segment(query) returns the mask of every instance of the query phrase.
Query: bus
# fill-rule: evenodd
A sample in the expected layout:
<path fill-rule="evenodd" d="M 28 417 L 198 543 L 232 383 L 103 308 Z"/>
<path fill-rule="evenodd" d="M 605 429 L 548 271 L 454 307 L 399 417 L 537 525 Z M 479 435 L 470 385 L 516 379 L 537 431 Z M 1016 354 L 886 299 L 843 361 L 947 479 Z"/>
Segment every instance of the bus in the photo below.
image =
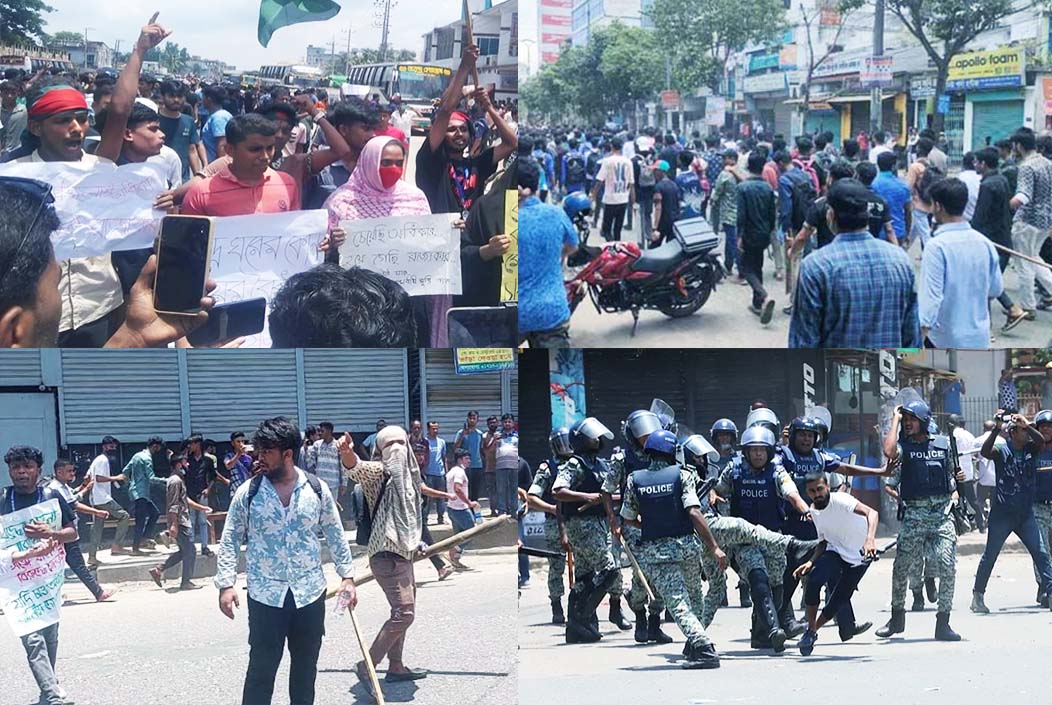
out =
<path fill-rule="evenodd" d="M 451 81 L 453 73 L 451 68 L 431 64 L 393 62 L 387 63 L 359 65 L 351 67 L 347 79 L 348 83 L 359 86 L 369 86 L 369 95 L 380 94 L 382 101 L 389 102 L 394 94 L 399 94 L 403 102 L 422 116 L 419 120 L 414 120 L 413 134 L 425 133 L 430 127 L 434 101 L 441 97 Z"/>
<path fill-rule="evenodd" d="M 0 46 L 0 72 L 10 68 L 22 69 L 28 78 L 42 69 L 58 68 L 70 73 L 77 74 L 77 69 L 70 60 L 68 54 L 49 52 L 41 50 L 4 46 Z"/>
<path fill-rule="evenodd" d="M 260 85 L 267 87 L 281 85 L 293 88 L 306 88 L 319 86 L 325 80 L 321 69 L 304 65 L 283 64 L 279 65 L 263 65 L 258 73 Z"/>

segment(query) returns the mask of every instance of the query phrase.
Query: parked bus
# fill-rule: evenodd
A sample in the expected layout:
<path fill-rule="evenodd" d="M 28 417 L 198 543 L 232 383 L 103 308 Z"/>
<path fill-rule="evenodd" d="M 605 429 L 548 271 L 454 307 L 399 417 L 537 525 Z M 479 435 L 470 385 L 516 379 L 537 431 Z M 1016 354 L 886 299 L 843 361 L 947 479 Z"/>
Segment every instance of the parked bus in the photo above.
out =
<path fill-rule="evenodd" d="M 430 64 L 392 62 L 387 63 L 352 66 L 346 80 L 351 84 L 369 87 L 369 95 L 379 94 L 381 102 L 389 102 L 394 94 L 399 94 L 404 103 L 421 115 L 421 119 L 414 121 L 414 135 L 426 132 L 430 127 L 434 101 L 439 99 L 451 81 L 453 70 L 447 67 Z"/>
<path fill-rule="evenodd" d="M 263 65 L 259 72 L 260 84 L 265 87 L 280 85 L 302 88 L 319 86 L 324 80 L 322 69 L 303 65 L 283 64 L 281 65 Z"/>
<path fill-rule="evenodd" d="M 71 73 L 77 73 L 77 69 L 70 60 L 68 54 L 57 53 L 40 50 L 6 46 L 0 46 L 0 72 L 7 69 L 14 68 L 23 70 L 28 77 L 45 68 L 58 68 Z"/>

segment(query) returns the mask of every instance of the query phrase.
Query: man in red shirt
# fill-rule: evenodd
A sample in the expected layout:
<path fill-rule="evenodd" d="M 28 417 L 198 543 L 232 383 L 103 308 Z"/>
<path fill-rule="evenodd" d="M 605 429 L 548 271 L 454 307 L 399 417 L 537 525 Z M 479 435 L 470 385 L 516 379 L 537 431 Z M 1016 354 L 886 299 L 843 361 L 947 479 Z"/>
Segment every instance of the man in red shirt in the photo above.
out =
<path fill-rule="evenodd" d="M 380 117 L 380 124 L 375 131 L 375 136 L 387 136 L 398 140 L 404 144 L 408 151 L 410 143 L 404 131 L 390 124 L 391 117 L 394 111 L 394 107 L 390 105 L 381 105 L 379 109 Z"/>

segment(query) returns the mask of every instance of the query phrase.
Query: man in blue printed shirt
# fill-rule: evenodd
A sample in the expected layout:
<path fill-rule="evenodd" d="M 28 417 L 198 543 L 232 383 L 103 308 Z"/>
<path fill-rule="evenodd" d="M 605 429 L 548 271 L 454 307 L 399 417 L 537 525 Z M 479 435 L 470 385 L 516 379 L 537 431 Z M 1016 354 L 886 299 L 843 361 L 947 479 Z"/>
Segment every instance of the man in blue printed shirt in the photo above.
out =
<path fill-rule="evenodd" d="M 454 453 L 462 448 L 469 452 L 471 459 L 471 463 L 467 471 L 469 481 L 470 497 L 471 501 L 477 501 L 479 490 L 482 484 L 483 462 L 481 448 L 484 433 L 478 428 L 478 421 L 479 415 L 477 411 L 473 410 L 468 412 L 464 427 L 458 431 L 454 440 Z"/>
<path fill-rule="evenodd" d="M 913 270 L 908 257 L 902 249 L 872 237 L 868 229 L 868 189 L 855 179 L 841 179 L 830 188 L 827 195 L 827 220 L 836 236 L 832 243 L 816 251 L 802 261 L 798 278 L 789 335 L 789 348 L 918 348 L 921 343 Z"/>
<path fill-rule="evenodd" d="M 229 490 L 231 497 L 235 495 L 240 486 L 251 477 L 252 459 L 245 449 L 246 444 L 244 432 L 235 432 L 231 434 L 230 439 L 233 450 L 224 456 L 224 464 L 230 475 L 230 485 Z"/>
<path fill-rule="evenodd" d="M 303 440 L 297 427 L 283 416 L 263 421 L 252 439 L 262 467 L 262 476 L 241 486 L 231 504 L 220 545 L 215 586 L 220 589 L 219 604 L 221 612 L 232 620 L 239 601 L 236 585 L 239 546 L 247 536 L 246 566 L 249 620 L 249 663 L 244 684 L 242 705 L 270 705 L 286 639 L 290 654 L 289 701 L 314 705 L 317 661 L 324 632 L 326 582 L 317 530 L 323 531 L 338 575 L 343 578 L 340 589 L 352 609 L 357 603 L 352 561 L 335 501 L 327 484 L 297 468 L 293 462 Z"/>

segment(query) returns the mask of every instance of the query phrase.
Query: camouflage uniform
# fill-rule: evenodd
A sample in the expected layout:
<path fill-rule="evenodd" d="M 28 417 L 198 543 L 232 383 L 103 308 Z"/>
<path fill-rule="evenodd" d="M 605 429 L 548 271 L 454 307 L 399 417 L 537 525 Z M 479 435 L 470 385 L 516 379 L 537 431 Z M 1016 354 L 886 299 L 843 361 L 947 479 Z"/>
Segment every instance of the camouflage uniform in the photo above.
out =
<path fill-rule="evenodd" d="M 921 592 L 924 588 L 924 581 L 927 579 L 933 579 L 937 577 L 937 572 L 934 562 L 927 556 L 919 556 L 917 560 L 911 563 L 912 569 L 908 577 L 908 587 L 911 592 Z M 900 476 L 897 474 L 887 479 L 886 485 L 898 490 Z"/>
<path fill-rule="evenodd" d="M 1039 534 L 1045 551 L 1052 555 L 1052 505 L 1038 502 L 1033 503 L 1033 513 L 1039 529 Z M 1041 580 L 1036 563 L 1034 569 L 1036 579 L 1040 586 Z"/>
<path fill-rule="evenodd" d="M 609 528 L 604 518 L 599 516 L 586 515 L 584 516 L 564 518 L 564 525 L 568 540 L 572 546 L 576 573 L 596 572 L 613 569 L 616 565 L 611 552 L 611 542 Z M 572 457 L 560 466 L 553 487 L 553 491 L 564 488 L 571 489 L 579 483 L 587 469 L 579 459 Z"/>
<path fill-rule="evenodd" d="M 549 598 L 553 601 L 561 598 L 565 591 L 563 575 L 566 569 L 566 557 L 561 556 L 547 558 L 548 564 L 548 577 L 547 581 Z M 541 462 L 532 484 L 527 493 L 542 498 L 549 492 L 554 479 L 552 467 L 546 462 Z M 550 551 L 562 552 L 562 548 L 559 538 L 558 520 L 555 516 L 545 513 L 544 530 L 547 547 Z"/>
<path fill-rule="evenodd" d="M 607 494 L 620 494 L 626 473 L 625 459 L 624 452 L 615 452 L 610 459 L 610 470 L 604 481 L 602 491 Z M 633 568 L 630 589 L 627 595 L 628 606 L 634 612 L 639 612 L 647 608 L 647 596 L 645 588 Z M 622 527 L 622 535 L 629 547 L 637 557 L 641 549 L 641 531 L 636 527 L 627 524 Z M 650 614 L 660 614 L 665 608 L 664 602 L 655 590 L 656 600 L 649 604 L 648 610 Z M 622 553 L 620 546 L 612 546 L 615 559 L 619 567 L 632 566 L 625 556 L 624 563 L 619 560 Z M 623 582 L 617 581 L 616 586 L 623 589 Z M 654 467 L 653 460 L 649 466 Z"/>
<path fill-rule="evenodd" d="M 711 643 L 702 621 L 704 600 L 701 573 L 702 544 L 695 533 L 686 536 L 666 537 L 641 542 L 637 559 L 656 593 L 662 597 L 680 629 L 691 644 L 704 645 Z M 696 478 L 693 472 L 683 469 L 681 475 L 683 487 L 682 499 L 684 508 L 701 506 L 695 490 Z M 631 476 L 628 477 L 620 516 L 632 520 L 639 518 L 638 509 Z"/>

